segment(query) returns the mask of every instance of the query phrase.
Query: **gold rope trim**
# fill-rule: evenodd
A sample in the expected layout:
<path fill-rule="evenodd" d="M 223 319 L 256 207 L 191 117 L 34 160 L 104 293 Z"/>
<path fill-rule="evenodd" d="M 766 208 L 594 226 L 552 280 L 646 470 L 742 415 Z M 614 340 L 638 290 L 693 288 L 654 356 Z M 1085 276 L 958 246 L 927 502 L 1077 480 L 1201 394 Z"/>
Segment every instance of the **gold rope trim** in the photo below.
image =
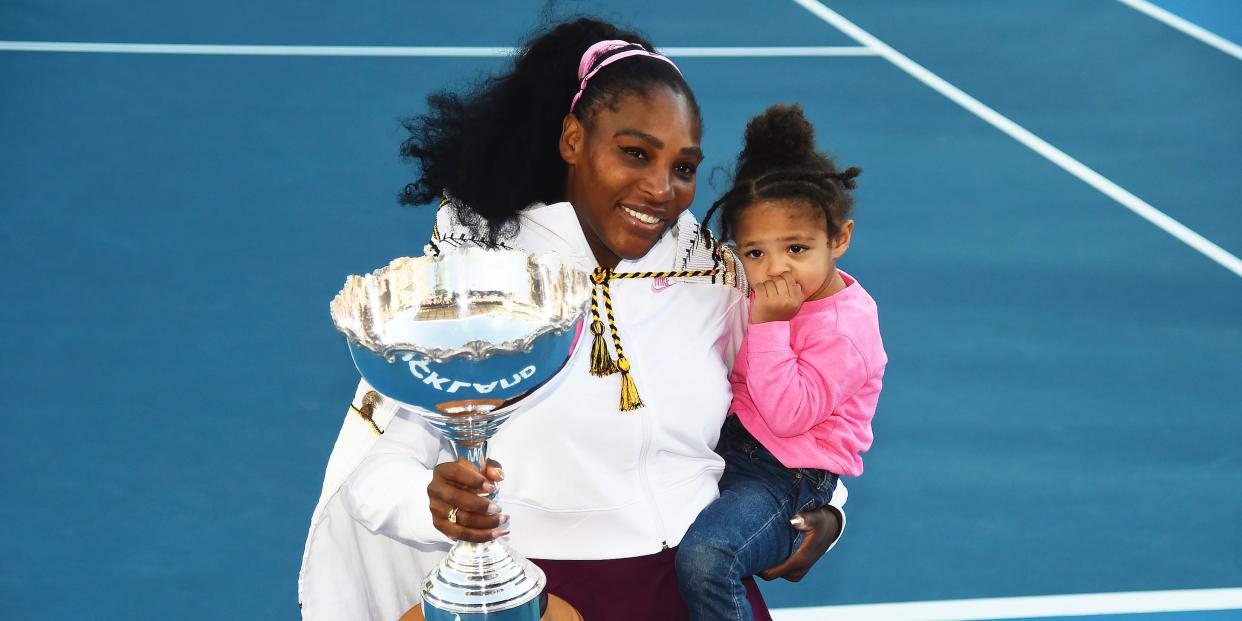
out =
<path fill-rule="evenodd" d="M 614 272 L 609 268 L 597 267 L 592 274 L 593 284 L 591 302 L 592 321 L 591 330 L 593 337 L 590 373 L 601 378 L 619 372 L 621 376 L 621 387 L 619 407 L 620 411 L 632 411 L 644 405 L 631 372 L 631 366 L 625 354 L 613 311 L 609 284 L 612 279 L 713 277 L 720 273 L 719 269 L 683 271 L 643 272 Z M 602 293 L 604 311 L 616 356 L 615 362 L 608 354 L 607 346 L 604 339 L 597 295 L 597 289 Z"/>
<path fill-rule="evenodd" d="M 438 242 L 442 240 L 438 227 L 438 213 L 433 223 L 433 227 L 431 237 L 433 242 Z M 439 207 L 442 208 L 449 204 L 450 202 L 448 198 L 442 198 Z"/>
<path fill-rule="evenodd" d="M 685 271 L 641 272 L 611 272 L 611 278 L 618 279 L 647 278 L 677 278 L 700 277 L 708 277 L 717 275 L 720 270 L 716 269 Z"/>

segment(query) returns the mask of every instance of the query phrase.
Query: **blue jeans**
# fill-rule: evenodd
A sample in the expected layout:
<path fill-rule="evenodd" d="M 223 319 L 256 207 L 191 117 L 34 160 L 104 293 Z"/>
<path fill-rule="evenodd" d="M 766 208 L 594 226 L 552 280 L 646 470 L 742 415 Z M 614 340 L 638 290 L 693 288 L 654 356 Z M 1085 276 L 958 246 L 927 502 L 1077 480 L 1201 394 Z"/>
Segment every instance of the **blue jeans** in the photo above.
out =
<path fill-rule="evenodd" d="M 800 543 L 802 534 L 790 525 L 789 520 L 795 513 L 828 504 L 837 483 L 837 475 L 823 470 L 786 468 L 746 430 L 736 416 L 728 416 L 716 450 L 724 459 L 726 466 L 720 485 L 720 497 L 701 512 L 678 546 L 676 566 L 680 591 L 694 620 L 752 620 L 752 613 L 741 580 L 783 562 Z"/>

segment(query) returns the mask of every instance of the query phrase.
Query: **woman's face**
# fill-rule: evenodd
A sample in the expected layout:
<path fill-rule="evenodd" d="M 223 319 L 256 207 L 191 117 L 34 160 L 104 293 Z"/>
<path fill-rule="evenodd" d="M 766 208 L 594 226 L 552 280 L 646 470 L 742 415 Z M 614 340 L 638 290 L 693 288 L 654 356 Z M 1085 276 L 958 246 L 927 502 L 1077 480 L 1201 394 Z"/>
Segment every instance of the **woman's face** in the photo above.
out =
<path fill-rule="evenodd" d="M 684 96 L 665 86 L 651 89 L 648 95 L 626 94 L 619 97 L 614 108 L 601 106 L 585 126 L 572 115 L 565 117 L 560 145 L 561 154 L 568 165 L 565 196 L 574 207 L 586 238 L 596 259 L 602 266 L 613 267 L 622 259 L 635 259 L 644 256 L 663 234 L 692 203 L 696 188 L 696 171 L 702 160 L 699 122 L 690 104 Z"/>

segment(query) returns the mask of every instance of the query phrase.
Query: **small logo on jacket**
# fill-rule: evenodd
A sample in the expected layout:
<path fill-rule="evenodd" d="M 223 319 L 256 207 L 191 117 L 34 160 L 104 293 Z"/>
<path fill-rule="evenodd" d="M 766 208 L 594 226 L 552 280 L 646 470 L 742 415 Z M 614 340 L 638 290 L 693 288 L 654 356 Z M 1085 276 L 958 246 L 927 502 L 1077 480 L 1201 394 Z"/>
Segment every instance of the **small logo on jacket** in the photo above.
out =
<path fill-rule="evenodd" d="M 669 280 L 669 278 L 664 276 L 654 277 L 651 287 L 653 292 L 658 293 L 672 287 L 675 283 Z"/>

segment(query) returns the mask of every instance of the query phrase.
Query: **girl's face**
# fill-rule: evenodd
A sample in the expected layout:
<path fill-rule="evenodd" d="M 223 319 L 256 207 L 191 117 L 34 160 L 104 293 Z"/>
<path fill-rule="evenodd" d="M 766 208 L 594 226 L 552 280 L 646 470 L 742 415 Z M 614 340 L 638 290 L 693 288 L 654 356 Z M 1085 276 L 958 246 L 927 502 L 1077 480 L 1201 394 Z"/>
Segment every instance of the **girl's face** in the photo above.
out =
<path fill-rule="evenodd" d="M 614 108 L 600 107 L 586 126 L 573 115 L 565 116 L 560 145 L 561 155 L 568 165 L 565 196 L 573 204 L 583 231 L 595 257 L 601 266 L 614 267 L 622 259 L 635 259 L 644 256 L 663 234 L 692 203 L 696 188 L 696 170 L 702 160 L 699 122 L 686 98 L 668 87 L 657 87 L 644 96 L 629 94 L 619 97 Z"/>
<path fill-rule="evenodd" d="M 853 220 L 845 221 L 834 240 L 829 237 L 824 213 L 817 207 L 795 199 L 765 199 L 751 205 L 740 212 L 734 226 L 734 234 L 747 278 L 752 285 L 773 279 L 788 271 L 801 287 L 804 301 L 823 299 L 843 286 L 836 273 L 835 263 L 848 248 L 854 224 Z"/>

